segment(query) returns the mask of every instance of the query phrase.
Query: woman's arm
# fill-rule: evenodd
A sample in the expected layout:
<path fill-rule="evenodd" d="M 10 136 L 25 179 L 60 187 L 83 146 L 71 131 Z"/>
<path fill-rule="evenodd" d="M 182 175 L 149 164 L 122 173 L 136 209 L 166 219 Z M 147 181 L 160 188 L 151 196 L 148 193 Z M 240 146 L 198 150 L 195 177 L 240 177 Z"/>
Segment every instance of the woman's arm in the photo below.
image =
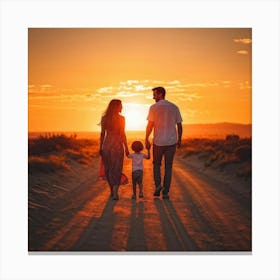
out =
<path fill-rule="evenodd" d="M 128 157 L 129 153 L 129 149 L 128 148 L 126 135 L 125 130 L 125 118 L 123 118 L 122 134 L 122 139 L 125 151 L 125 153 Z"/>
<path fill-rule="evenodd" d="M 99 151 L 100 156 L 102 156 L 102 150 L 105 134 L 105 130 L 102 123 L 101 124 L 100 142 L 100 146 Z"/>

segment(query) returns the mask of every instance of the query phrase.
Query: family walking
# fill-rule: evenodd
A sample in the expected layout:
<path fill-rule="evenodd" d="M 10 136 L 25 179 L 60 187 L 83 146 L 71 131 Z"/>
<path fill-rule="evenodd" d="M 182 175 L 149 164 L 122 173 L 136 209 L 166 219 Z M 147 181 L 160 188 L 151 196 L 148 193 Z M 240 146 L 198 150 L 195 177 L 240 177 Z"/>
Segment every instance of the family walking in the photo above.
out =
<path fill-rule="evenodd" d="M 182 135 L 182 118 L 178 107 L 165 99 L 166 90 L 162 87 L 157 87 L 152 89 L 153 93 L 153 97 L 155 104 L 151 105 L 149 111 L 147 118 L 148 123 L 146 127 L 145 146 L 147 150 L 147 154 L 142 152 L 144 148 L 143 142 L 138 141 L 134 141 L 131 147 L 134 153 L 129 152 L 125 130 L 125 118 L 120 114 L 122 110 L 122 104 L 120 100 L 115 99 L 111 100 L 104 114 L 101 119 L 100 151 L 104 166 L 106 179 L 110 187 L 111 195 L 114 200 L 119 200 L 118 190 L 121 183 L 122 173 L 124 158 L 124 152 L 132 161 L 132 180 L 133 190 L 132 199 L 136 199 L 136 189 L 139 184 L 139 198 L 144 197 L 142 179 L 143 181 L 143 159 L 150 159 L 150 155 L 151 143 L 149 137 L 153 131 L 152 153 L 153 163 L 153 172 L 155 188 L 154 196 L 159 196 L 162 191 L 162 199 L 169 199 L 169 193 L 171 182 L 173 161 L 176 149 L 180 147 Z M 164 157 L 164 175 L 162 181 L 161 170 L 161 164 Z"/>

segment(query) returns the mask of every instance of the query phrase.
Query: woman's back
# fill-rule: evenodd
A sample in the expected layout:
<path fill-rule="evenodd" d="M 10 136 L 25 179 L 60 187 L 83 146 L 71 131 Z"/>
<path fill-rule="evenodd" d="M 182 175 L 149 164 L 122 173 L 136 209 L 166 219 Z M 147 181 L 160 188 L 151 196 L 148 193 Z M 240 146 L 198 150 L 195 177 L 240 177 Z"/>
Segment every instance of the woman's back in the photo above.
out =
<path fill-rule="evenodd" d="M 106 119 L 106 116 L 103 116 L 101 122 L 101 124 L 106 132 L 106 135 L 107 141 L 112 138 L 112 140 L 115 139 L 115 141 L 121 140 L 123 136 L 124 130 L 124 117 L 120 115 L 116 115 L 109 119 Z"/>

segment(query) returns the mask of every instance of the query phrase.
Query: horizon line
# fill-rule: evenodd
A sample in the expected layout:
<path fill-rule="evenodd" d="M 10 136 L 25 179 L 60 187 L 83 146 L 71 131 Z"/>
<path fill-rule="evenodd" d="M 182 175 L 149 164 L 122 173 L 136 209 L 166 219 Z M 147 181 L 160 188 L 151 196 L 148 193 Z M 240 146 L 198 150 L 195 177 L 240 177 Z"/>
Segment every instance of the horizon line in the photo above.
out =
<path fill-rule="evenodd" d="M 28 130 L 28 133 L 42 132 L 46 133 L 53 132 L 78 132 L 76 133 L 81 132 L 100 132 L 100 130 L 60 130 L 54 129 L 56 130 Z M 218 125 L 223 124 L 240 125 L 252 125 L 252 123 L 244 123 L 226 122 L 218 122 L 214 123 L 194 123 L 182 124 L 183 126 L 198 125 Z M 126 132 L 145 132 L 146 128 L 145 129 L 131 130 L 126 130 Z"/>

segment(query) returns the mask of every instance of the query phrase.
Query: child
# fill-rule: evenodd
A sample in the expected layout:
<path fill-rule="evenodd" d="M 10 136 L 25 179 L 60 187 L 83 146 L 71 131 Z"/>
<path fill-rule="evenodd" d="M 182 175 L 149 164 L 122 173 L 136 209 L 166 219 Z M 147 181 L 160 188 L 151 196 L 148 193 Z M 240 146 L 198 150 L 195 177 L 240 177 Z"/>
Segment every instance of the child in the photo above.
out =
<path fill-rule="evenodd" d="M 129 154 L 128 153 L 127 157 L 132 159 L 132 174 L 133 192 L 132 199 L 136 199 L 136 186 L 138 183 L 139 187 L 139 198 L 143 198 L 144 197 L 143 192 L 143 186 L 142 182 L 143 178 L 143 158 L 148 159 L 150 159 L 150 149 L 147 150 L 149 154 L 145 154 L 141 152 L 144 148 L 142 142 L 138 141 L 134 141 L 131 147 L 134 152 L 135 153 Z"/>

